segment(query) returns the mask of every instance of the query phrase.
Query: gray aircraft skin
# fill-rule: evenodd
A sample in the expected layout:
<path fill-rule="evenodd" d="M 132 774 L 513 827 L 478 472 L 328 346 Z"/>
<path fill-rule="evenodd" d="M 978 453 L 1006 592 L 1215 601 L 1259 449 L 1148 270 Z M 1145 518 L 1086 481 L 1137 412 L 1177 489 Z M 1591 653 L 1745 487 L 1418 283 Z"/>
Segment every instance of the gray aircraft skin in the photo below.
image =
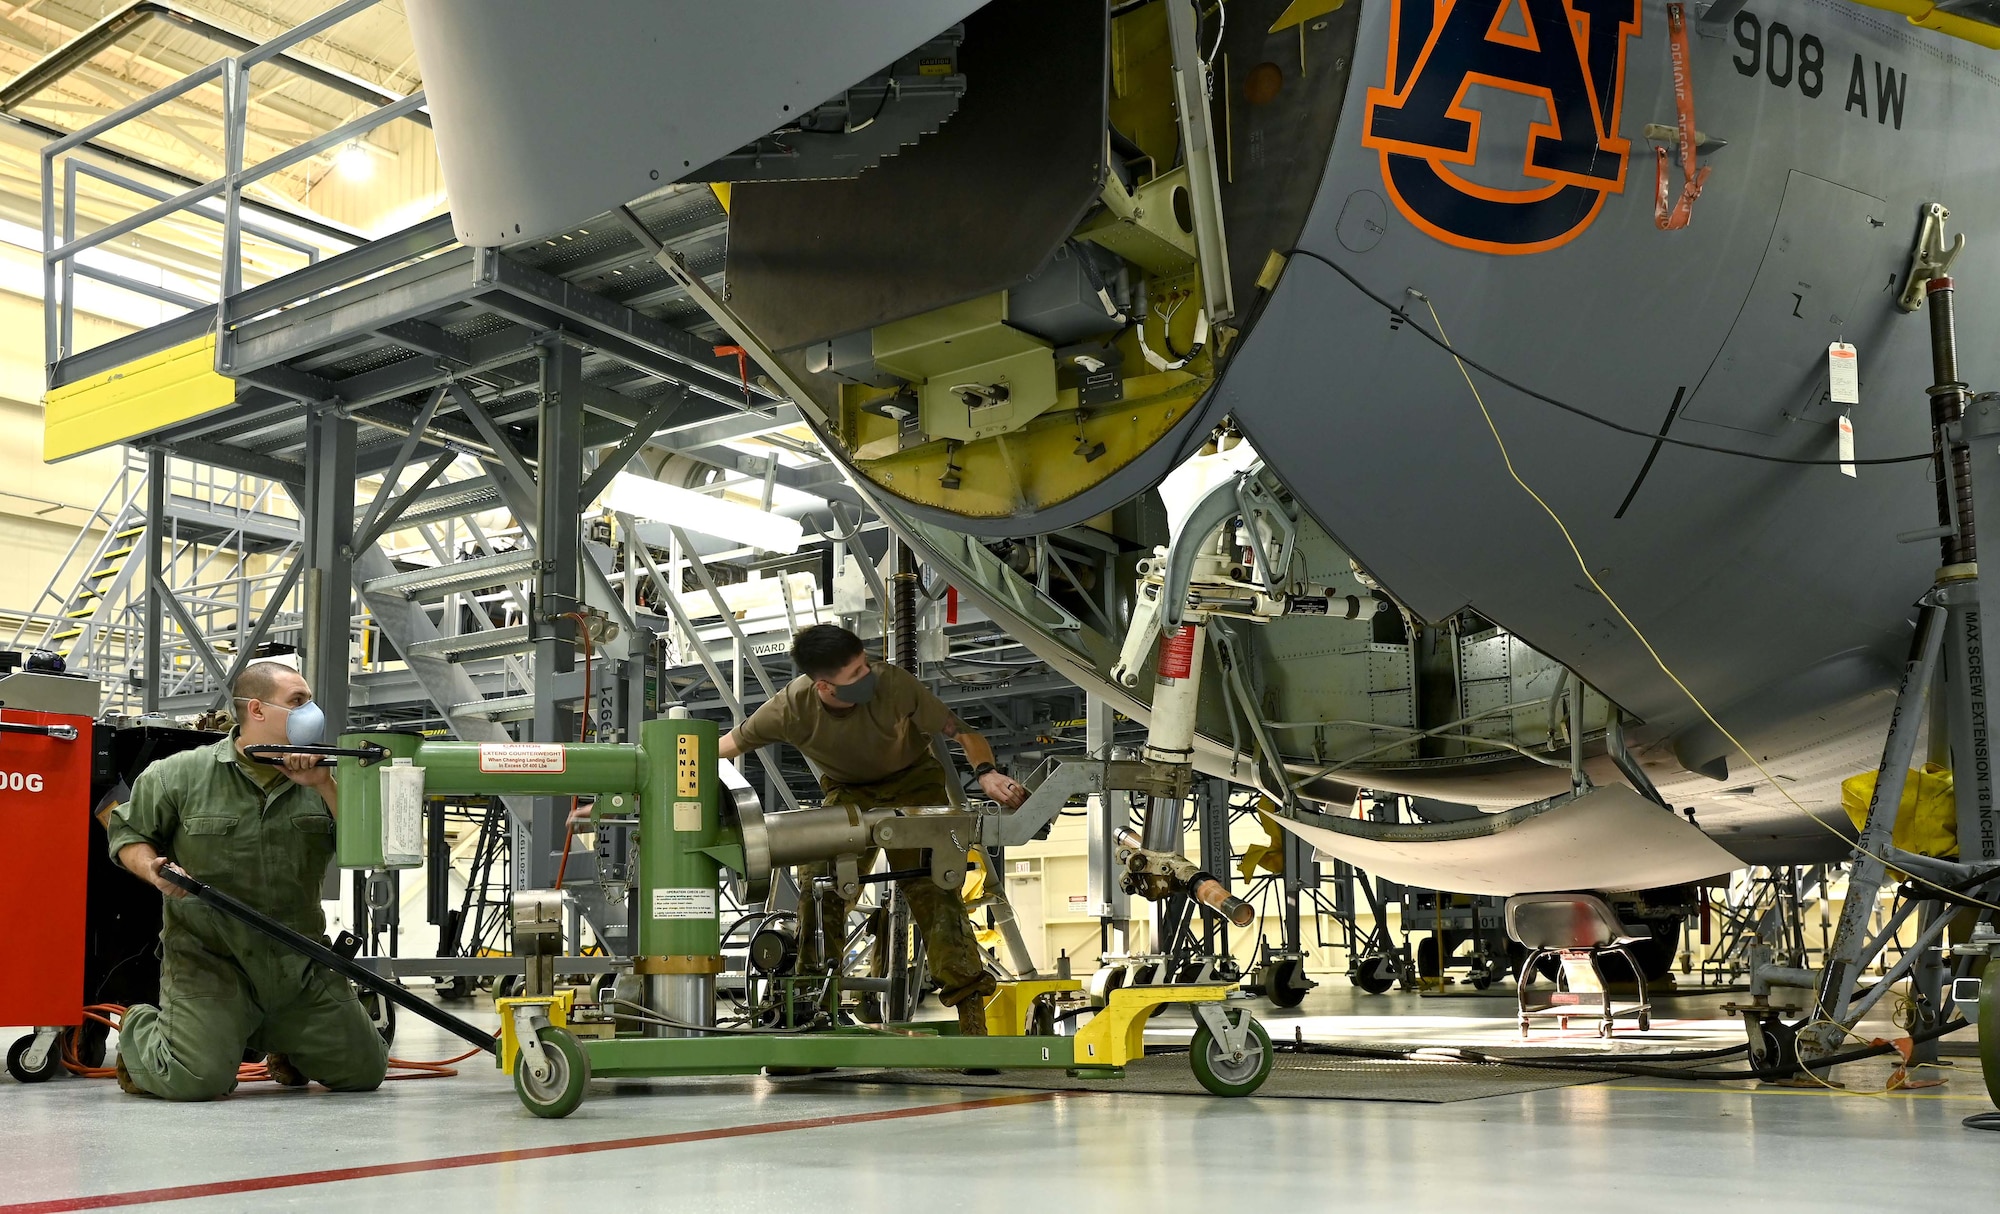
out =
<path fill-rule="evenodd" d="M 1684 228 L 1655 223 L 1655 146 L 1668 147 L 1668 202 L 1682 194 L 1667 6 L 1655 0 L 1360 0 L 1271 33 L 1283 1 L 1233 0 L 1218 42 L 1238 74 L 1216 87 L 1232 179 L 1221 192 L 1239 330 L 1211 392 L 1143 456 L 1076 497 L 992 518 L 903 498 L 831 440 L 903 535 L 1054 667 L 1143 721 L 1148 684 L 1129 691 L 1108 679 L 1118 632 L 1044 601 L 989 553 L 996 539 L 1053 532 L 1154 501 L 1152 487 L 1226 416 L 1263 458 L 1271 483 L 1300 506 L 1305 581 L 1364 596 L 1377 584 L 1432 641 L 1487 622 L 1528 645 L 1546 668 L 1513 695 L 1545 697 L 1565 667 L 1625 713 L 1629 740 L 1664 793 L 1742 855 L 1766 861 L 1845 850 L 1774 791 L 1708 721 L 1585 576 L 1561 530 L 1512 477 L 1459 365 L 1414 329 L 1443 330 L 1458 350 L 1520 383 L 1630 428 L 1757 455 L 1836 461 L 1843 413 L 1861 460 L 1929 450 L 1927 317 L 1898 307 L 1925 205 L 1943 203 L 1968 244 L 1954 264 L 1963 374 L 1975 389 L 2000 386 L 1993 363 L 2000 241 L 1991 240 L 2000 172 L 2000 79 L 1991 52 L 1843 0 L 1755 0 L 1686 7 L 1691 95 L 1708 175 Z M 1653 443 L 1562 412 L 1475 372 L 1475 383 L 1520 476 L 1564 522 L 1590 571 L 1680 680 L 1815 814 L 1838 820 L 1839 778 L 1874 766 L 1916 610 L 1940 563 L 1936 542 L 1896 542 L 1937 522 L 1931 464 L 1805 466 Z M 631 91 L 643 87 L 654 113 L 732 113 L 730 100 L 783 94 L 812 56 L 772 17 L 765 45 L 734 56 L 729 84 L 677 95 L 669 72 L 634 85 L 609 41 L 575 49 L 615 85 L 509 70 L 504 55 L 537 55 L 522 5 L 436 0 L 410 7 L 463 238 L 524 240 L 632 197 L 629 170 L 590 196 L 593 164 L 567 165 L 560 202 L 487 152 L 529 145 L 509 115 L 556 110 L 615 130 L 603 155 L 634 163 L 701 164 L 744 142 L 728 122 L 638 130 Z M 1464 747 L 1354 764 L 1305 790 L 1336 802 L 1359 786 L 1500 807 L 1566 790 L 1566 770 Z M 1316 684 L 1337 680 L 1334 654 L 1380 638 L 1369 620 L 1287 620 L 1237 631 L 1267 721 L 1317 720 Z M 866 4 L 758 6 L 826 17 L 877 62 L 905 53 L 979 6 L 907 3 L 877 19 Z M 1270 63 L 1331 136 L 1312 160 L 1294 150 L 1263 163 L 1243 72 Z M 1199 763 L 1244 779 L 1244 749 L 1224 678 L 1204 684 Z M 1405 314 L 1395 317 L 1327 266 L 1295 252 L 1268 292 L 1253 285 L 1270 251 L 1294 247 L 1332 260 Z M 1831 402 L 1827 353 L 1835 341 L 1857 350 L 1860 403 Z M 1277 748 L 1301 776 L 1359 746 L 1286 738 Z M 675 5 L 635 55 L 682 53 Z M 485 83 L 463 66 L 452 39 L 475 24 Z M 1133 545 L 1166 541 L 1155 525 L 1099 524 Z M 1619 779 L 1601 755 L 1589 765 L 1599 780 Z M 1249 214 L 1289 203 L 1297 220 Z M 915 144 L 955 137 L 950 121 Z"/>
<path fill-rule="evenodd" d="M 1701 158 L 1712 170 L 1686 229 L 1657 229 L 1642 125 L 1674 123 L 1675 105 L 1662 5 L 1646 4 L 1626 57 L 1621 129 L 1633 144 L 1623 183 L 1581 233 L 1546 252 L 1498 256 L 1441 241 L 1392 208 L 1380 236 L 1341 217 L 1384 193 L 1384 162 L 1354 118 L 1383 81 L 1392 5 L 1364 12 L 1340 135 L 1299 246 L 1333 257 L 1384 297 L 1421 289 L 1460 348 L 1522 383 L 1630 426 L 1742 450 L 1801 458 L 1836 458 L 1838 411 L 1826 400 L 1828 343 L 1853 343 L 1861 364 L 1861 402 L 1851 413 L 1859 457 L 1917 453 L 1929 447 L 1927 318 L 1898 309 L 1922 205 L 1943 201 L 1972 239 L 1955 265 L 1964 375 L 1975 385 L 1992 384 L 1996 246 L 1984 240 L 2000 148 L 1985 134 L 2000 111 L 1999 83 L 1978 50 L 1850 4 L 1750 2 L 1731 21 L 1689 23 L 1698 129 L 1728 143 Z M 1872 767 L 1915 613 L 1939 563 L 1936 546 L 1894 538 L 1937 521 L 1929 464 L 1802 468 L 1666 446 L 1649 462 L 1650 444 L 1590 425 L 1475 376 L 1522 477 L 1559 513 L 1596 575 L 1680 678 L 1733 733 L 1766 754 L 1810 805 L 1828 804 L 1831 778 Z M 1314 515 L 1416 614 L 1436 620 L 1469 605 L 1574 670 L 1643 722 L 1633 737 L 1694 768 L 1723 758 L 1737 774 L 1725 782 L 1662 780 L 1670 796 L 1698 796 L 1702 785 L 1762 785 L 1586 581 L 1560 531 L 1511 479 L 1456 365 L 1325 268 L 1296 259 L 1226 373 L 1218 395 L 1288 485 L 1297 487 Z M 1517 183 L 1529 110 L 1509 99 L 1485 108 L 1476 181 Z M 1797 73 L 1773 70 L 1772 32 L 1824 46 L 1825 82 L 1809 95 Z M 1906 71 L 1901 107 L 1876 89 Z M 1420 324 L 1429 310 L 1405 297 Z"/>

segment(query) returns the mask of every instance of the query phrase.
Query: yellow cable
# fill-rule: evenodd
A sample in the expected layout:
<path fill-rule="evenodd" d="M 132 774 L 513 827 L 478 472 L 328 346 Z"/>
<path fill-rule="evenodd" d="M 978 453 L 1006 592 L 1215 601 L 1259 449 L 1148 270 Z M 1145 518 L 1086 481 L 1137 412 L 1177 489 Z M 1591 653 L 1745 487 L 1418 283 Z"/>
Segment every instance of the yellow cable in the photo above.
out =
<path fill-rule="evenodd" d="M 1727 729 L 1664 660 L 1649 639 L 1594 575 L 1570 531 L 1558 514 L 1515 470 L 1508 448 L 1465 364 L 1454 355 L 1454 361 L 1468 385 L 1499 450 L 1509 476 L 1550 517 L 1560 531 L 1584 576 L 1646 649 L 1652 660 L 1708 721 L 1725 737 L 1800 814 L 1845 842 L 1846 837 L 1805 808 L 1735 735 Z M 1907 874 L 1912 881 L 1996 912 L 2000 906 L 1954 891 L 1914 874 Z M 1419 294 L 1426 304 L 1437 330 L 1448 350 L 1452 347 L 1435 306 L 1428 296 Z M 1856 839 L 1853 849 L 1893 869 L 1886 858 L 1864 850 Z"/>

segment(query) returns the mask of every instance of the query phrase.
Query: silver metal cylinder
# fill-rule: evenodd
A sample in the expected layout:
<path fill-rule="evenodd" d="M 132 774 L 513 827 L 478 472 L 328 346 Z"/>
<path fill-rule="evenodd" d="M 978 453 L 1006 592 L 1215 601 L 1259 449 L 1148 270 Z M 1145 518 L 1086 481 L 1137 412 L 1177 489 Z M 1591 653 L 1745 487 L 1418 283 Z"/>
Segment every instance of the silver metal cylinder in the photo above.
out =
<path fill-rule="evenodd" d="M 715 1024 L 715 976 L 706 974 L 654 974 L 646 977 L 646 1006 L 654 1013 L 684 1025 L 711 1027 Z M 646 1036 L 672 1038 L 697 1037 L 703 1035 L 690 1029 L 677 1028 L 647 1021 Z"/>
<path fill-rule="evenodd" d="M 845 806 L 833 806 L 769 814 L 764 819 L 771 861 L 774 866 L 785 866 L 865 852 L 871 845 L 873 824 L 896 815 L 894 809 L 859 810 Z"/>
<path fill-rule="evenodd" d="M 1137 844 L 1148 850 L 1178 855 L 1182 851 L 1183 839 L 1182 814 L 1184 806 L 1182 800 L 1156 796 L 1151 798 L 1144 815 L 1141 836 Z"/>

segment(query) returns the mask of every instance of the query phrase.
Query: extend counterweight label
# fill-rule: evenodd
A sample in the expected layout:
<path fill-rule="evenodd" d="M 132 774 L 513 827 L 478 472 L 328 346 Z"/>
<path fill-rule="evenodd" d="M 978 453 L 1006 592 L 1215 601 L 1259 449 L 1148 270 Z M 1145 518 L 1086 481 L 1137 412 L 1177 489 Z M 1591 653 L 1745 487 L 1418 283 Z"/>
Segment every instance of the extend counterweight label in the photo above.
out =
<path fill-rule="evenodd" d="M 712 888 L 656 888 L 652 891 L 651 918 L 655 920 L 696 920 L 713 918 L 716 914 L 716 890 Z"/>
<path fill-rule="evenodd" d="M 484 774 L 538 774 L 561 773 L 565 771 L 565 747 L 559 744 L 511 743 L 482 744 L 479 748 L 479 771 Z"/>

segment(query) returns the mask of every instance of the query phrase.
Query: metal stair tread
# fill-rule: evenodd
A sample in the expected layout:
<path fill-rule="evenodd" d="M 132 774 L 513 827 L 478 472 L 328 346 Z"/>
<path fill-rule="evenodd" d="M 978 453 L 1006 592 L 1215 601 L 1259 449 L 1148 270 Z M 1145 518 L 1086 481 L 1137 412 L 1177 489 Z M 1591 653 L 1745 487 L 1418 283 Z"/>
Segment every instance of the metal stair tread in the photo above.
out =
<path fill-rule="evenodd" d="M 452 706 L 449 716 L 479 716 L 495 720 L 513 720 L 531 717 L 535 709 L 535 694 L 531 691 L 465 702 Z"/>
<path fill-rule="evenodd" d="M 395 524 L 398 529 L 500 509 L 502 504 L 498 488 L 489 482 L 465 486 L 452 485 L 426 491 L 422 498 L 400 517 Z M 357 511 L 357 518 L 367 513 L 364 508 Z"/>
<path fill-rule="evenodd" d="M 397 592 L 414 601 L 420 596 L 434 600 L 456 591 L 494 585 L 516 579 L 533 570 L 537 555 L 530 550 L 501 553 L 446 565 L 399 572 L 369 582 L 365 587 L 367 593 Z"/>
<path fill-rule="evenodd" d="M 528 625 L 520 624 L 489 630 L 417 642 L 408 646 L 404 653 L 413 657 L 439 657 L 454 660 L 513 652 L 524 652 L 531 646 Z"/>

